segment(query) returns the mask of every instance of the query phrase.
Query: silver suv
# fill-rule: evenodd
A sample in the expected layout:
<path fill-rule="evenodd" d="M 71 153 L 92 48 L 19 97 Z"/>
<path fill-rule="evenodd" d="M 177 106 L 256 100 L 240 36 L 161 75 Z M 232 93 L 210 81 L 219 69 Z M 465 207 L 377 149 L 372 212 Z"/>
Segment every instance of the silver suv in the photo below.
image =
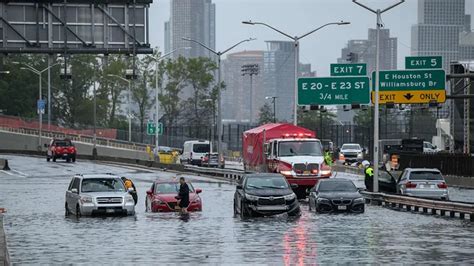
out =
<path fill-rule="evenodd" d="M 135 215 L 135 204 L 133 198 L 126 189 L 123 182 L 120 177 L 108 174 L 89 174 L 87 175 L 77 175 L 73 177 L 66 192 L 65 203 L 65 212 L 67 216 L 72 213 L 78 216 L 85 215 L 108 214 Z"/>

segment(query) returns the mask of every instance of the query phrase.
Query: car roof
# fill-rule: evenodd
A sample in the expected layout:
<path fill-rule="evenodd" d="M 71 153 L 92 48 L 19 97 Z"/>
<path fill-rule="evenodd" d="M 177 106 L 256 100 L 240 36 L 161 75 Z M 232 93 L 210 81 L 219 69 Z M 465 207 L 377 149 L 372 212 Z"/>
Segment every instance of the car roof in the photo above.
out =
<path fill-rule="evenodd" d="M 276 173 L 257 173 L 253 174 L 246 174 L 245 177 L 250 178 L 248 177 L 257 178 L 274 177 L 283 177 L 283 175 Z"/>
<path fill-rule="evenodd" d="M 360 144 L 356 143 L 345 143 L 341 146 L 348 145 L 359 145 L 360 147 Z"/>
<path fill-rule="evenodd" d="M 92 179 L 96 178 L 99 179 L 108 179 L 106 178 L 114 179 L 119 178 L 120 180 L 120 177 L 116 175 L 108 174 L 77 174 L 76 177 Z"/>
<path fill-rule="evenodd" d="M 412 172 L 416 172 L 427 171 L 438 172 L 440 173 L 441 171 L 435 168 L 407 168 L 404 170 Z"/>
<path fill-rule="evenodd" d="M 343 178 L 328 178 L 326 179 L 322 179 L 318 181 L 320 182 L 349 182 L 354 183 L 351 180 Z"/>

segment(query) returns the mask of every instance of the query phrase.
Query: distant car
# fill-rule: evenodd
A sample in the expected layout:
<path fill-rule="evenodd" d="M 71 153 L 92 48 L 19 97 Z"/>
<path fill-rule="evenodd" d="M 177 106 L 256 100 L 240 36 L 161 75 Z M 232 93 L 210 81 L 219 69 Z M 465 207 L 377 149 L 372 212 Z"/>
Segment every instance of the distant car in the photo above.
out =
<path fill-rule="evenodd" d="M 180 184 L 175 181 L 164 181 L 156 180 L 152 185 L 150 189 L 146 193 L 147 195 L 145 200 L 146 212 L 172 212 L 176 211 L 177 201 L 176 197 L 178 193 Z M 190 203 L 187 210 L 191 212 L 196 211 L 202 211 L 202 201 L 198 194 L 199 194 L 203 191 L 200 189 L 194 189 L 193 185 L 187 181 L 190 191 L 189 197 Z"/>
<path fill-rule="evenodd" d="M 201 160 L 201 166 L 210 167 L 218 167 L 219 161 L 219 157 L 218 153 L 207 153 Z M 221 168 L 225 168 L 225 163 L 223 157 L 221 159 Z"/>
<path fill-rule="evenodd" d="M 121 178 L 117 176 L 106 174 L 98 174 L 96 175 L 77 175 L 73 177 L 66 192 L 65 203 L 65 211 L 66 215 L 73 214 L 77 216 L 83 216 L 106 214 L 135 215 L 135 203 L 133 198 L 126 189 Z"/>
<path fill-rule="evenodd" d="M 295 194 L 285 177 L 279 174 L 262 173 L 260 174 L 249 174 L 244 176 L 240 181 L 236 188 L 236 191 L 234 195 L 234 215 L 239 215 L 243 218 L 255 216 L 265 216 L 286 213 L 290 216 L 296 216 L 300 215 L 300 206 Z"/>
<path fill-rule="evenodd" d="M 187 163 L 187 164 L 196 165 L 201 165 L 202 159 L 204 156 L 210 152 L 210 143 L 209 141 L 201 140 L 194 140 L 192 141 L 186 141 L 183 146 L 183 151 L 180 157 L 180 160 L 182 164 Z"/>
<path fill-rule="evenodd" d="M 362 147 L 358 144 L 351 143 L 349 144 L 343 144 L 340 150 L 341 155 L 344 157 L 344 163 L 348 163 L 361 162 L 364 158 L 364 151 Z"/>
<path fill-rule="evenodd" d="M 449 200 L 449 196 L 448 187 L 441 173 L 438 169 L 416 168 L 406 168 L 403 172 L 397 184 L 397 192 L 402 195 L 412 196 L 417 197 L 435 199 L 445 200 Z"/>
<path fill-rule="evenodd" d="M 441 151 L 442 150 L 437 147 L 437 146 L 432 144 L 432 143 L 425 141 L 423 143 L 423 152 L 426 153 L 437 153 Z"/>
<path fill-rule="evenodd" d="M 319 213 L 340 212 L 346 212 L 363 213 L 365 210 L 365 200 L 360 193 L 358 189 L 351 180 L 339 178 L 332 178 L 330 179 L 324 179 L 319 181 L 317 185 L 310 190 L 309 201 L 309 207 L 310 211 L 313 210 Z"/>
<path fill-rule="evenodd" d="M 55 163 L 57 159 L 64 159 L 68 162 L 75 162 L 76 160 L 77 155 L 77 151 L 71 140 L 67 139 L 54 139 L 49 143 L 51 144 L 44 144 L 48 147 L 47 154 L 46 158 L 48 162 L 51 160 Z"/>

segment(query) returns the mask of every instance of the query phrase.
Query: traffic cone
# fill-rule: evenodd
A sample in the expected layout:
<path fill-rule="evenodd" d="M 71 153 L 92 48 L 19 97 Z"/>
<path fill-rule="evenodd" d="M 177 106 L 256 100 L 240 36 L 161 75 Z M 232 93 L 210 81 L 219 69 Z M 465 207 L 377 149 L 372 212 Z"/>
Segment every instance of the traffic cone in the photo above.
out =
<path fill-rule="evenodd" d="M 2 170 L 6 170 L 7 171 L 12 170 L 9 168 L 8 161 L 9 160 L 5 160 L 4 166 Z"/>

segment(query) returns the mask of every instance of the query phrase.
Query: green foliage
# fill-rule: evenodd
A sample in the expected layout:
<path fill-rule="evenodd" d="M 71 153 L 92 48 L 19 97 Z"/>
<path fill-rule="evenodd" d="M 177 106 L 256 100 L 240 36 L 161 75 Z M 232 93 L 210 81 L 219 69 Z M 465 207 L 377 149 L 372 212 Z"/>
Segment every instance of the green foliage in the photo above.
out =
<path fill-rule="evenodd" d="M 258 123 L 261 125 L 274 122 L 273 121 L 273 111 L 271 106 L 267 103 L 266 103 L 260 108 L 259 113 Z"/>

